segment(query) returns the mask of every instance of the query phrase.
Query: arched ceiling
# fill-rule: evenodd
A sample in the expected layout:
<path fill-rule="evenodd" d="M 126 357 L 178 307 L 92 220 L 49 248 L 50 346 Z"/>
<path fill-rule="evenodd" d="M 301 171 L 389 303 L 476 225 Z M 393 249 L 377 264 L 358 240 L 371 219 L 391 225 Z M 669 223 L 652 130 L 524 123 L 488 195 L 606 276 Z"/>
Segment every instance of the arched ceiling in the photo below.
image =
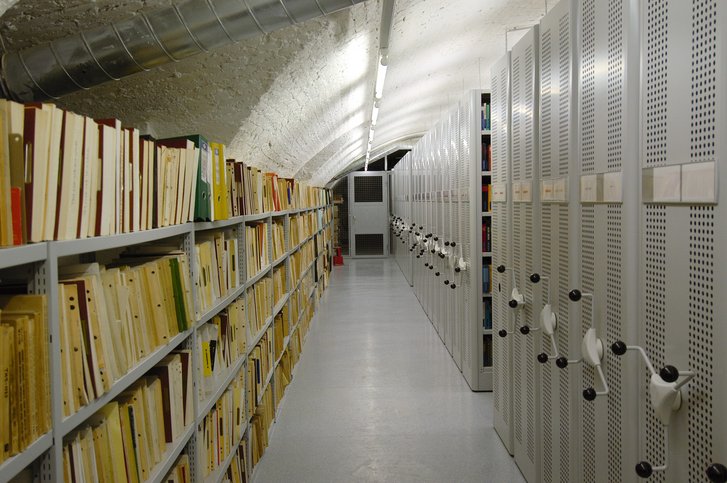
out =
<path fill-rule="evenodd" d="M 65 97 L 56 102 L 63 108 L 98 118 L 115 117 L 159 138 L 197 133 L 228 145 L 226 155 L 286 176 L 296 176 L 321 186 L 346 167 L 365 157 L 378 58 L 381 0 L 369 0 L 347 10 L 232 45 Z M 505 53 L 505 32 L 510 27 L 535 24 L 544 12 L 544 0 L 396 0 L 389 52 L 389 67 L 371 154 L 392 149 L 400 141 L 414 138 L 429 130 L 467 89 L 490 87 L 489 67 Z M 6 51 L 29 47 L 172 3 L 167 0 L 0 0 L 0 33 Z"/>

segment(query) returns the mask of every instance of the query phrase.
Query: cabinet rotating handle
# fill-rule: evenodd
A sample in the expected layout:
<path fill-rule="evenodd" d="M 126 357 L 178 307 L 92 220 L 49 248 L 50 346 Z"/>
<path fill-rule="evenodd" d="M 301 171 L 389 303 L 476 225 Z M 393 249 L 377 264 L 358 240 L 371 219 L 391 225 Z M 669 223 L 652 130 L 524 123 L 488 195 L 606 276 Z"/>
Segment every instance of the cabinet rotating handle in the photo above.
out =
<path fill-rule="evenodd" d="M 628 351 L 634 351 L 640 354 L 650 374 L 649 391 L 651 404 L 657 418 L 665 428 L 664 432 L 666 453 L 668 456 L 668 430 L 673 414 L 681 408 L 683 398 L 681 388 L 691 380 L 696 374 L 691 371 L 679 371 L 676 367 L 669 365 L 665 366 L 657 373 L 645 350 L 639 346 L 630 346 L 621 341 L 616 341 L 611 346 L 612 352 L 617 356 L 623 356 Z M 637 475 L 643 478 L 648 478 L 655 472 L 664 472 L 668 466 L 668 459 L 663 464 L 655 466 L 646 461 L 639 462 L 635 468 Z"/>

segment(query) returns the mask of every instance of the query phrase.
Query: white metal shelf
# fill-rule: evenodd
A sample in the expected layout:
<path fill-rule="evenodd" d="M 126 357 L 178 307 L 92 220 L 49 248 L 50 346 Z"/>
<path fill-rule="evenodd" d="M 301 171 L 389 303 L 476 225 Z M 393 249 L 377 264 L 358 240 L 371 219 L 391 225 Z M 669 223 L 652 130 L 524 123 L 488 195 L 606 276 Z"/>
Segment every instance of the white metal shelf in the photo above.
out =
<path fill-rule="evenodd" d="M 45 242 L 54 245 L 55 250 L 54 253 L 60 257 L 119 248 L 162 240 L 168 238 L 189 234 L 194 228 L 194 224 L 189 223 L 143 231 L 106 236 L 64 241 L 57 241 Z"/>
<path fill-rule="evenodd" d="M 253 285 L 266 275 L 270 270 L 272 265 L 268 264 L 255 275 L 248 280 L 246 281 L 244 285 L 245 289 L 248 288 Z"/>
<path fill-rule="evenodd" d="M 123 376 L 117 380 L 109 390 L 98 398 L 86 405 L 82 407 L 75 413 L 64 419 L 60 424 L 60 433 L 63 438 L 83 423 L 99 410 L 128 388 L 174 350 L 186 339 L 192 334 L 192 330 L 190 329 L 173 337 L 166 345 L 162 346 L 154 351 Z"/>
<path fill-rule="evenodd" d="M 194 432 L 196 426 L 194 424 L 190 424 L 183 434 L 175 441 L 171 443 L 172 446 L 168 448 L 163 457 L 161 462 L 153 469 L 146 483 L 159 483 L 163 482 L 179 456 L 191 438 Z M 117 464 L 121 464 L 120 462 L 116 462 Z"/>
<path fill-rule="evenodd" d="M 196 326 L 199 327 L 210 320 L 216 315 L 227 307 L 238 298 L 242 295 L 247 287 L 247 284 L 242 284 L 227 295 L 217 300 L 210 309 L 209 309 L 196 321 Z"/>
<path fill-rule="evenodd" d="M 215 229 L 221 229 L 228 228 L 235 225 L 243 224 L 246 220 L 247 216 L 237 216 L 227 219 L 223 220 L 219 220 L 208 222 L 195 222 L 194 227 L 195 231 L 203 231 Z"/>
<path fill-rule="evenodd" d="M 254 347 L 258 344 L 269 327 L 274 317 L 271 316 L 267 318 L 265 323 L 261 330 L 257 333 L 247 346 L 246 351 L 246 357 L 248 357 Z"/>
<path fill-rule="evenodd" d="M 279 258 L 272 262 L 272 266 L 275 267 L 280 264 L 284 262 L 289 256 L 289 252 L 285 252 L 284 254 L 279 257 Z"/>
<path fill-rule="evenodd" d="M 234 442 L 230 450 L 230 453 L 226 456 L 224 460 L 211 474 L 204 478 L 204 483 L 220 483 L 223 479 L 232 461 L 237 454 L 237 450 L 250 426 L 246 423 L 241 432 L 238 441 Z M 245 461 L 247 461 L 247 455 L 245 455 Z"/>
<path fill-rule="evenodd" d="M 198 350 L 193 339 L 197 327 L 207 322 L 231 303 L 245 294 L 245 290 L 272 272 L 273 267 L 281 264 L 295 252 L 330 226 L 329 221 L 299 244 L 225 296 L 216 301 L 213 306 L 194 322 L 190 329 L 171 338 L 168 343 L 158 348 L 113 383 L 111 389 L 67 418 L 60 417 L 54 424 L 54 429 L 39 438 L 21 453 L 0 463 L 0 481 L 8 481 L 48 452 L 51 460 L 50 473 L 43 474 L 60 481 L 63 475 L 53 474 L 62 463 L 62 451 L 63 439 L 88 421 L 97 412 L 134 384 L 173 350 L 192 347 L 192 358 L 196 363 Z M 47 261 L 51 264 L 51 274 L 58 263 L 58 258 L 114 249 L 179 237 L 185 241 L 179 245 L 189 252 L 193 248 L 194 232 L 229 228 L 249 222 L 270 221 L 272 217 L 282 217 L 292 214 L 305 213 L 329 207 L 329 204 L 315 207 L 264 213 L 209 222 L 186 223 L 162 228 L 108 236 L 64 241 L 50 241 L 13 247 L 0 248 L 0 269 Z M 177 440 L 169 444 L 162 460 L 152 471 L 147 481 L 161 483 L 168 473 L 185 447 L 194 436 L 196 426 L 229 387 L 235 377 L 247 362 L 251 352 L 271 327 L 275 314 L 281 311 L 292 295 L 290 290 L 274 307 L 273 315 L 267 318 L 264 326 L 253 338 L 244 355 L 237 360 L 206 401 L 197 405 L 198 393 L 194 393 L 195 405 L 195 424 L 191 424 Z M 261 396 L 271 386 L 282 357 L 282 353 L 267 375 Z M 213 481 L 221 481 L 236 451 L 232 451 L 220 467 Z M 48 322 L 51 326 L 59 322 L 51 309 Z M 54 393 L 52 397 L 55 412 L 61 396 Z M 288 333 L 283 342 L 284 350 L 289 348 L 291 337 Z M 197 371 L 193 371 L 194 384 L 199 384 Z M 315 264 L 315 260 L 303 272 L 304 277 Z M 53 275 L 45 275 L 46 283 L 56 279 Z M 190 270 L 195 273 L 195 261 L 190 259 Z M 302 310 L 294 330 L 298 328 L 303 315 Z M 193 297 L 197 298 L 197 288 L 192 285 Z M 54 300 L 53 287 L 50 287 L 50 301 Z M 249 431 L 250 425 L 245 425 L 242 435 Z M 296 288 L 302 283 L 302 276 L 297 283 Z M 314 295 L 315 285 L 309 296 Z M 54 444 L 54 433 L 58 439 Z"/>
<path fill-rule="evenodd" d="M 204 402 L 196 417 L 196 424 L 199 425 L 231 384 L 235 377 L 237 375 L 247 359 L 247 355 L 243 353 L 234 364 L 227 369 L 227 372 L 219 385 Z"/>
<path fill-rule="evenodd" d="M 290 296 L 291 292 L 287 292 L 287 293 L 283 295 L 279 301 L 276 304 L 273 309 L 272 317 L 274 318 L 283 308 L 287 302 Z"/>
<path fill-rule="evenodd" d="M 270 384 L 271 381 L 273 376 L 275 367 L 273 366 L 269 372 L 266 377 L 265 382 L 261 389 L 259 396 L 257 399 L 256 406 L 258 406 L 261 402 L 265 392 Z"/>
<path fill-rule="evenodd" d="M 8 268 L 26 264 L 40 262 L 46 259 L 48 252 L 48 248 L 46 243 L 39 243 L 2 248 L 0 248 L 0 269 Z"/>
<path fill-rule="evenodd" d="M 23 452 L 4 461 L 0 466 L 0 481 L 4 482 L 9 481 L 31 464 L 44 453 L 50 449 L 53 441 L 52 432 L 49 431 L 28 446 Z"/>

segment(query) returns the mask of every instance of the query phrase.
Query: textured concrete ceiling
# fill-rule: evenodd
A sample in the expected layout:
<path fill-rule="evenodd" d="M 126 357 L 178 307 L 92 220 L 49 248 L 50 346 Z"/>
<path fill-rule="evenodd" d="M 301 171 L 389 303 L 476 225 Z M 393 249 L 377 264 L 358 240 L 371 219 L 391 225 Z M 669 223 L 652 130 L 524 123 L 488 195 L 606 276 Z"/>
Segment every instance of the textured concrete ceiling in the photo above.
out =
<path fill-rule="evenodd" d="M 370 0 L 344 11 L 207 53 L 68 96 L 58 101 L 59 106 L 96 117 L 115 117 L 159 138 L 198 132 L 228 145 L 227 155 L 288 177 L 294 175 L 322 184 L 365 154 L 376 71 L 381 4 L 379 0 Z M 534 24 L 544 12 L 544 0 L 397 0 L 390 44 L 389 69 L 374 140 L 374 153 L 396 146 L 398 140 L 414 138 L 432 127 L 466 89 L 489 87 L 489 68 L 505 52 L 505 32 L 508 27 Z M 6 50 L 18 50 L 172 3 L 168 0 L 0 0 L 0 33 Z"/>

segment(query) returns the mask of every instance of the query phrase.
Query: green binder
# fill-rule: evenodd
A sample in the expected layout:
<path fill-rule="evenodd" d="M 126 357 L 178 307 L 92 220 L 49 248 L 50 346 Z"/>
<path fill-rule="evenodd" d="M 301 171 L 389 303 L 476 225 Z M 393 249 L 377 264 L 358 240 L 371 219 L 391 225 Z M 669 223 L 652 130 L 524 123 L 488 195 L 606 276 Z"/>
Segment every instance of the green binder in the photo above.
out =
<path fill-rule="evenodd" d="M 208 141 L 202 135 L 189 135 L 182 138 L 171 138 L 158 141 L 159 144 L 171 147 L 183 147 L 182 141 L 186 142 L 188 140 L 192 141 L 199 150 L 199 154 L 196 191 L 195 198 L 194 221 L 211 221 L 212 213 L 212 191 L 211 182 L 212 178 L 211 153 Z"/>

